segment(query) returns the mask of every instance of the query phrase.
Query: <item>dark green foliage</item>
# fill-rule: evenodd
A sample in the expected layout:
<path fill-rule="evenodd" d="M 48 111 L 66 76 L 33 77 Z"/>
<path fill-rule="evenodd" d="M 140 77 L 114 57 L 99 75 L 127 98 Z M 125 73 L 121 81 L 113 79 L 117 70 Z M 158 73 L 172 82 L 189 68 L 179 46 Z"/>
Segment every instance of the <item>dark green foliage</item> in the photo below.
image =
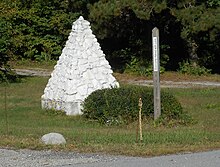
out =
<path fill-rule="evenodd" d="M 218 0 L 207 0 L 206 3 L 207 7 L 215 8 L 220 7 L 220 1 Z"/>
<path fill-rule="evenodd" d="M 7 54 L 7 49 L 8 41 L 7 36 L 3 36 L 0 40 L 0 67 L 2 67 L 7 64 L 7 63 L 9 60 L 9 56 Z M 1 28 L 4 28 L 5 26 L 4 22 L 0 20 L 0 25 L 1 23 L 0 28 L 0 34 L 4 34 L 5 32 L 5 30 Z"/>
<path fill-rule="evenodd" d="M 8 62 L 10 58 L 9 56 L 10 52 L 9 54 L 9 49 L 8 49 L 10 46 L 10 34 L 11 36 L 10 30 L 11 30 L 10 28 L 11 26 L 9 22 L 7 22 L 7 21 L 3 16 L 1 11 L 0 13 L 0 35 L 1 33 L 0 38 L 0 68 L 2 68 L 6 67 Z"/>
<path fill-rule="evenodd" d="M 141 98 L 141 90 L 136 87 L 126 88 L 128 87 L 123 87 L 121 88 L 107 89 L 95 91 L 85 100 L 84 109 L 83 111 L 85 116 L 92 119 L 96 119 L 102 122 L 102 123 L 118 121 L 130 121 L 135 119 L 138 112 L 138 101 L 140 96 Z M 150 104 L 152 103 L 152 96 L 150 95 L 145 98 L 143 98 L 143 108 L 150 108 Z M 153 111 L 150 110 L 143 110 L 144 113 L 148 115 Z M 146 103 L 145 100 L 150 101 Z"/>
<path fill-rule="evenodd" d="M 0 70 L 0 83 L 5 82 L 3 83 L 14 82 L 20 82 L 20 79 L 16 73 L 14 72 L 7 66 L 8 67 L 5 67 L 1 69 Z"/>
<path fill-rule="evenodd" d="M 220 48 L 219 38 L 220 22 L 220 6 L 211 6 L 209 5 L 207 6 L 202 2 L 194 5 L 190 7 L 178 9 L 173 9 L 173 13 L 177 20 L 181 22 L 182 25 L 181 36 L 185 41 L 188 49 L 188 53 L 189 59 L 195 61 L 201 65 L 207 67 L 212 68 L 212 72 L 219 72 L 219 69 L 216 64 L 219 66 Z M 207 3 L 211 4 L 211 1 L 207 2 Z M 212 1 L 214 5 L 216 1 Z"/>
<path fill-rule="evenodd" d="M 60 56 L 61 52 L 69 33 L 73 22 L 80 14 L 77 12 L 68 12 L 68 5 L 62 0 L 49 1 L 45 0 L 29 1 L 25 0 L 19 1 L 17 0 L 12 3 L 8 2 L 0 2 L 0 8 L 4 9 L 1 16 L 0 25 L 0 30 L 3 28 L 7 30 L 2 34 L 5 34 L 1 37 L 0 42 L 3 41 L 8 44 L 1 45 L 4 50 L 8 51 L 7 57 L 11 57 L 15 59 L 27 59 L 41 61 L 48 61 L 56 59 Z M 8 42 L 4 39 L 7 37 Z M 7 27 L 3 26 L 5 25 L 10 25 Z M 0 50 L 2 53 L 2 48 Z"/>
<path fill-rule="evenodd" d="M 114 68 L 117 68 L 116 60 L 119 64 L 124 65 L 130 62 L 133 55 L 138 59 L 140 58 L 145 60 L 145 62 L 151 63 L 151 30 L 156 26 L 160 29 L 161 59 L 164 57 L 168 58 L 166 64 L 162 65 L 168 70 L 174 70 L 178 69 L 178 63 L 184 60 L 190 59 L 198 62 L 200 65 L 211 68 L 213 72 L 219 72 L 219 57 L 220 49 L 218 40 L 219 34 L 220 8 L 218 0 L 202 1 L 189 0 L 173 1 L 140 1 L 126 0 L 118 1 L 114 0 L 108 1 L 103 0 L 90 6 L 89 20 L 93 23 L 93 29 L 97 36 L 102 39 L 101 44 L 105 53 L 107 53 L 108 57 Z M 123 55 L 120 51 L 125 49 L 129 49 L 129 53 L 126 57 L 125 60 L 121 58 Z"/>
<path fill-rule="evenodd" d="M 184 62 L 186 61 L 183 62 L 178 64 L 180 65 L 179 72 L 183 73 L 184 74 L 197 75 L 201 76 L 202 75 L 206 75 L 211 73 L 211 70 L 206 68 L 202 66 L 200 66 L 194 63 L 194 64 L 189 62 L 189 61 Z"/>
<path fill-rule="evenodd" d="M 42 9 L 34 7 L 30 9 L 24 9 L 17 12 L 14 18 L 14 27 L 16 30 L 13 41 L 14 46 L 16 49 L 14 53 L 16 57 L 25 58 L 33 60 L 44 61 L 48 61 L 53 59 L 57 59 L 60 55 L 63 47 L 64 46 L 64 42 L 67 38 L 71 28 L 72 22 L 77 18 L 78 14 L 69 13 L 69 14 L 64 13 L 64 11 L 57 11 L 53 8 L 45 7 L 42 11 Z"/>
<path fill-rule="evenodd" d="M 151 32 L 154 27 L 158 27 L 160 32 L 160 48 L 161 66 L 168 70 L 177 70 L 179 62 L 188 60 L 193 61 L 202 66 L 212 69 L 213 73 L 220 73 L 220 18 L 220 0 L 183 0 L 179 1 L 175 0 L 164 0 L 160 1 L 148 0 L 108 0 L 42 0 L 1 0 L 0 5 L 0 68 L 11 59 L 25 59 L 43 61 L 57 60 L 61 52 L 70 31 L 72 23 L 81 15 L 86 19 L 90 21 L 94 33 L 97 37 L 103 50 L 113 69 L 122 72 L 125 70 L 127 64 L 132 64 L 133 58 L 141 62 L 141 67 L 140 71 L 145 71 L 149 69 L 149 64 L 152 64 L 152 53 Z"/>
<path fill-rule="evenodd" d="M 138 75 L 143 76 L 152 76 L 153 74 L 153 67 L 152 63 L 148 63 L 143 60 L 139 60 L 135 57 L 132 57 L 131 61 L 129 62 L 131 63 L 126 64 L 125 70 L 124 72 L 126 73 Z M 160 67 L 160 73 L 164 73 L 165 69 L 164 67 Z"/>
<path fill-rule="evenodd" d="M 102 123 L 107 124 L 115 124 L 128 123 L 137 120 L 138 113 L 139 109 L 138 104 L 139 99 L 141 96 L 143 103 L 142 111 L 144 117 L 149 118 L 147 117 L 153 118 L 153 90 L 150 88 L 135 86 L 124 86 L 120 88 L 98 90 L 92 93 L 85 101 L 83 107 L 84 107 L 83 111 L 83 115 L 88 118 L 97 120 Z M 172 120 L 180 120 L 184 114 L 181 105 L 173 95 L 167 92 L 162 91 L 162 95 L 161 96 L 162 100 L 161 105 L 162 114 L 161 118 L 165 118 L 168 122 Z"/>
<path fill-rule="evenodd" d="M 15 73 L 13 72 L 12 71 L 8 64 L 8 62 L 10 59 L 10 55 L 11 53 L 9 48 L 11 47 L 10 34 L 11 36 L 11 25 L 4 17 L 4 16 L 5 15 L 0 15 L 0 35 L 1 33 L 0 42 L 0 83 L 3 82 L 17 81 L 18 79 Z M 0 13 L 1 14 L 1 11 Z"/>

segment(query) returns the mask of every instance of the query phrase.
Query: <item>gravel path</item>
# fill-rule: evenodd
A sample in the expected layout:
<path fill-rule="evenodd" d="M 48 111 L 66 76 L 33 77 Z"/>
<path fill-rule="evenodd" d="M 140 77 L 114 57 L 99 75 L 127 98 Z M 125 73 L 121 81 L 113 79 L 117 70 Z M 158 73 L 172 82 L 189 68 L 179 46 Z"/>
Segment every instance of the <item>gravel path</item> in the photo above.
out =
<path fill-rule="evenodd" d="M 161 87 L 178 88 L 183 88 L 200 87 L 220 87 L 220 82 L 212 82 L 206 81 L 198 82 L 181 82 L 165 81 L 161 81 Z M 50 76 L 51 72 L 52 71 L 41 69 L 36 68 L 34 69 L 17 69 L 13 70 L 18 74 L 20 75 L 33 76 L 42 76 L 46 77 Z M 126 83 L 138 85 L 147 86 L 153 86 L 153 81 L 151 80 L 136 80 L 138 81 L 130 80 L 126 80 Z"/>
<path fill-rule="evenodd" d="M 161 87 L 174 88 L 183 88 L 200 87 L 220 87 L 220 83 L 218 82 L 214 82 L 204 81 L 200 82 L 198 81 L 188 82 L 182 81 L 182 82 L 166 81 L 161 81 L 161 83 L 160 81 Z M 132 84 L 146 86 L 153 86 L 153 81 L 151 80 L 139 80 L 137 81 L 129 80 L 127 82 L 130 84 Z"/>
<path fill-rule="evenodd" d="M 52 71 L 38 68 L 33 68 L 35 69 L 13 69 L 13 71 L 15 71 L 18 75 L 29 76 L 43 76 L 47 77 L 50 76 L 51 72 Z"/>
<path fill-rule="evenodd" d="M 0 167 L 120 167 L 143 167 L 141 166 L 150 167 L 220 167 L 220 150 L 207 152 L 195 153 L 183 154 L 163 156 L 148 158 L 133 157 L 119 156 L 112 156 L 93 154 L 83 154 L 72 152 L 66 152 L 44 151 L 22 150 L 14 150 L 0 149 Z"/>

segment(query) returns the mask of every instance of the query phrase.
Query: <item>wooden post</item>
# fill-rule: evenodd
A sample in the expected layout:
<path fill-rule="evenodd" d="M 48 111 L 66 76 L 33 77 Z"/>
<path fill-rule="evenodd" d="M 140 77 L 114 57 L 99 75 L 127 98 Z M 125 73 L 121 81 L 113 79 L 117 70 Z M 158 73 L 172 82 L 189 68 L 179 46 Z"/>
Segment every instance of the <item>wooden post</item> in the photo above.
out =
<path fill-rule="evenodd" d="M 159 41 L 159 32 L 158 28 L 155 27 L 152 31 L 152 45 L 153 63 L 153 74 L 154 92 L 154 120 L 158 119 L 160 117 L 161 113 L 161 107 L 160 90 L 160 64 Z"/>

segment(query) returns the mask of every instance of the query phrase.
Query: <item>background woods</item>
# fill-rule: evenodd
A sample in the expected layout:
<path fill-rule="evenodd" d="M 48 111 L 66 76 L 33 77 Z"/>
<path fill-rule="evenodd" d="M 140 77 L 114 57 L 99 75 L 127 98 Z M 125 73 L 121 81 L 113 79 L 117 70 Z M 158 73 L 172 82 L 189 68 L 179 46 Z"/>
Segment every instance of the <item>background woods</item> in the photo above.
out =
<path fill-rule="evenodd" d="M 28 59 L 38 61 L 46 61 L 57 60 L 68 37 L 73 22 L 81 15 L 90 22 L 94 33 L 97 37 L 106 56 L 113 68 L 113 69 L 122 71 L 127 70 L 133 71 L 138 70 L 146 73 L 151 65 L 151 29 L 156 26 L 160 29 L 161 61 L 161 66 L 167 70 L 177 70 L 187 64 L 194 66 L 205 67 L 212 70 L 213 73 L 220 73 L 220 1 L 218 0 L 156 0 L 92 0 L 1 0 L 0 5 L 0 67 L 5 67 L 9 60 L 21 60 Z"/>

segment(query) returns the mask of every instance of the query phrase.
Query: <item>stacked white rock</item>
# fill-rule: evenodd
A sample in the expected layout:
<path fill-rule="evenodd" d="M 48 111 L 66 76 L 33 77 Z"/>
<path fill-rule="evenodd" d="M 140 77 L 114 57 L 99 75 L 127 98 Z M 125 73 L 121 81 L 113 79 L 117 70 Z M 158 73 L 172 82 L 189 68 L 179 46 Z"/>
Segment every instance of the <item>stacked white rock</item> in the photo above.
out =
<path fill-rule="evenodd" d="M 105 55 L 102 50 L 95 36 L 92 32 L 89 21 L 84 20 L 82 16 L 77 20 L 73 23 L 72 30 L 69 36 L 65 46 L 59 59 L 55 66 L 53 71 L 44 91 L 44 93 L 41 98 L 42 109 L 49 109 L 60 110 L 65 111 L 67 115 L 78 115 L 82 114 L 82 108 L 81 103 L 94 91 L 100 89 L 118 87 L 120 86 L 112 74 L 113 72 L 109 63 L 105 58 Z"/>

